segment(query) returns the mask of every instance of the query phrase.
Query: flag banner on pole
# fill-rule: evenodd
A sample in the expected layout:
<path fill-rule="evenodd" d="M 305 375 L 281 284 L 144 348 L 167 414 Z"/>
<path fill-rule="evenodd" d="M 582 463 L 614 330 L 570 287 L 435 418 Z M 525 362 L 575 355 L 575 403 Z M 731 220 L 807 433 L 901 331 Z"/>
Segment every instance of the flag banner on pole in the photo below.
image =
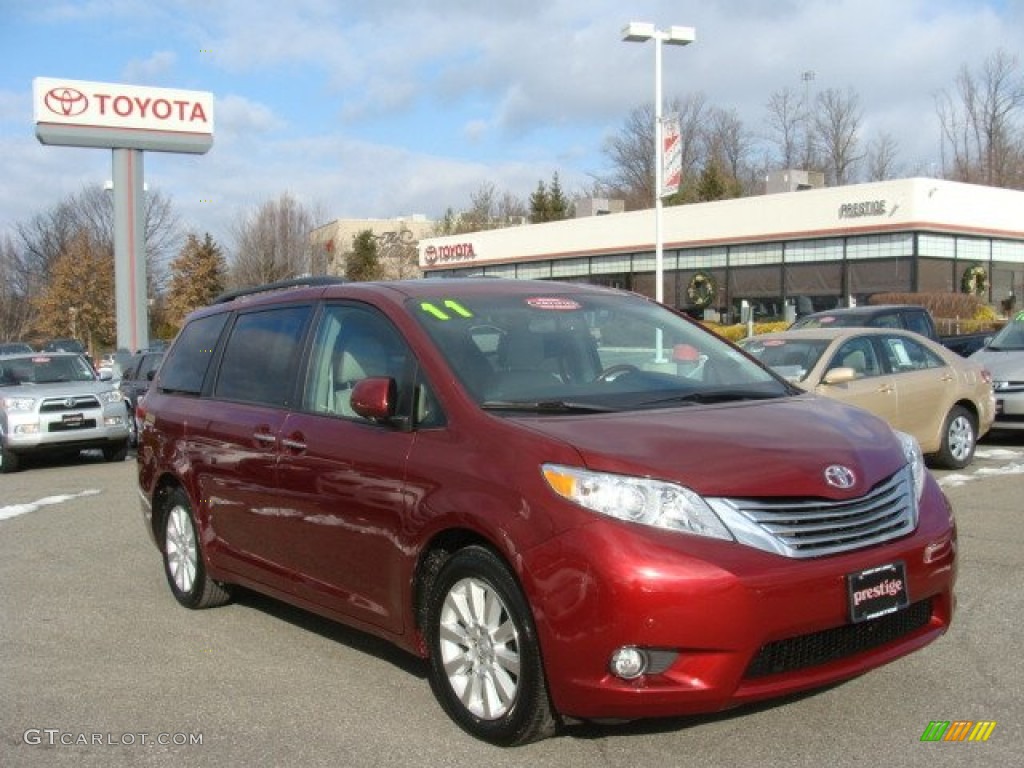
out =
<path fill-rule="evenodd" d="M 663 165 L 661 197 L 666 197 L 678 192 L 681 184 L 682 170 L 680 119 L 678 115 L 671 115 L 664 118 L 662 122 L 662 159 Z"/>

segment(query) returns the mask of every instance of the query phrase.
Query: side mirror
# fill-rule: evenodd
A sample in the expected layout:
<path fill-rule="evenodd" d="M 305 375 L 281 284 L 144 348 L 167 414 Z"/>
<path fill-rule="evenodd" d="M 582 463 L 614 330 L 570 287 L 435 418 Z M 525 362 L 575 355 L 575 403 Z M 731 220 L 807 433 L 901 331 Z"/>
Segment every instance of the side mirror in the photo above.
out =
<path fill-rule="evenodd" d="M 828 371 L 823 378 L 822 383 L 828 385 L 835 385 L 849 382 L 859 378 L 857 373 L 852 367 L 837 367 Z"/>
<path fill-rule="evenodd" d="M 394 379 L 385 377 L 370 377 L 358 381 L 353 387 L 350 400 L 351 409 L 361 417 L 379 423 L 385 423 L 390 421 L 395 417 L 397 387 Z"/>

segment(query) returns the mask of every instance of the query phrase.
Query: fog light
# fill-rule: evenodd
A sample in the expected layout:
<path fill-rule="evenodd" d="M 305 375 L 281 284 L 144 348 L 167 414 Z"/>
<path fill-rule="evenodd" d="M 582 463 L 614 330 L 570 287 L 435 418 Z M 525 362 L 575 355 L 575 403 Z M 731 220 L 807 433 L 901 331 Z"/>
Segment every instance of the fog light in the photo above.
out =
<path fill-rule="evenodd" d="M 616 650 L 612 655 L 610 663 L 610 670 L 615 676 L 627 680 L 636 679 L 645 673 L 648 665 L 648 658 L 645 652 L 633 646 L 627 646 Z"/>
<path fill-rule="evenodd" d="M 104 420 L 105 426 L 111 427 L 112 426 L 119 426 L 124 423 L 124 419 L 119 416 L 115 416 L 111 417 L 105 417 Z"/>
<path fill-rule="evenodd" d="M 31 424 L 26 424 L 16 425 L 12 430 L 15 435 L 34 435 L 39 433 L 39 426 L 36 422 Z"/>

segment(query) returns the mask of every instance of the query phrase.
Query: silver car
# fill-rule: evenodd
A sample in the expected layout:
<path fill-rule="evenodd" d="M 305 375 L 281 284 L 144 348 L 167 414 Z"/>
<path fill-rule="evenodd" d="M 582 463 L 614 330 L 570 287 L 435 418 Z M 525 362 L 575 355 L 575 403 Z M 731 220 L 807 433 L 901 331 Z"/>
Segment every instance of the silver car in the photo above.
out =
<path fill-rule="evenodd" d="M 37 352 L 39 353 L 0 356 L 0 474 L 18 470 L 23 456 L 46 454 L 75 454 L 84 449 L 101 449 L 107 461 L 124 460 L 127 451 L 128 425 L 122 395 L 108 378 L 99 376 L 82 355 L 62 352 Z"/>
<path fill-rule="evenodd" d="M 1002 329 L 993 338 L 984 348 L 972 354 L 969 358 L 984 365 L 991 373 L 996 401 L 996 412 L 993 430 L 1024 430 L 1024 312 L 1020 312 Z"/>

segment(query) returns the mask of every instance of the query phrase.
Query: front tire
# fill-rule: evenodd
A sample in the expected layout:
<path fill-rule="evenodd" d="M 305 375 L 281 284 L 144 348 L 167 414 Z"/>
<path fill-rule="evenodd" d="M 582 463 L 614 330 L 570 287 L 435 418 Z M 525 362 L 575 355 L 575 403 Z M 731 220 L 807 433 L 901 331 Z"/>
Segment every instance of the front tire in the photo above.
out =
<path fill-rule="evenodd" d="M 163 559 L 167 581 L 176 600 L 182 605 L 191 609 L 200 609 L 220 606 L 230 601 L 231 595 L 229 588 L 209 578 L 203 559 L 201 545 L 193 513 L 186 495 L 182 490 L 176 488 L 169 493 L 164 507 L 162 545 Z"/>
<path fill-rule="evenodd" d="M 519 745 L 547 737 L 557 731 L 557 719 L 549 699 L 542 660 L 530 609 L 512 573 L 494 553 L 476 545 L 456 552 L 440 570 L 427 595 L 425 632 L 430 654 L 430 683 L 436 697 L 449 716 L 473 737 L 501 746 Z"/>
<path fill-rule="evenodd" d="M 962 406 L 956 405 L 950 410 L 943 427 L 942 443 L 940 449 L 934 456 L 935 464 L 939 467 L 947 469 L 961 469 L 967 466 L 973 458 L 977 442 L 977 430 L 974 418 L 970 412 Z"/>
<path fill-rule="evenodd" d="M 10 451 L 0 441 L 0 473 L 5 474 L 16 472 L 20 467 L 19 457 L 14 452 Z M 1 441 L 3 436 L 0 436 Z"/>
<path fill-rule="evenodd" d="M 128 443 L 125 441 L 113 445 L 105 446 L 102 450 L 105 461 L 110 462 L 118 462 L 123 461 L 127 458 Z"/>

